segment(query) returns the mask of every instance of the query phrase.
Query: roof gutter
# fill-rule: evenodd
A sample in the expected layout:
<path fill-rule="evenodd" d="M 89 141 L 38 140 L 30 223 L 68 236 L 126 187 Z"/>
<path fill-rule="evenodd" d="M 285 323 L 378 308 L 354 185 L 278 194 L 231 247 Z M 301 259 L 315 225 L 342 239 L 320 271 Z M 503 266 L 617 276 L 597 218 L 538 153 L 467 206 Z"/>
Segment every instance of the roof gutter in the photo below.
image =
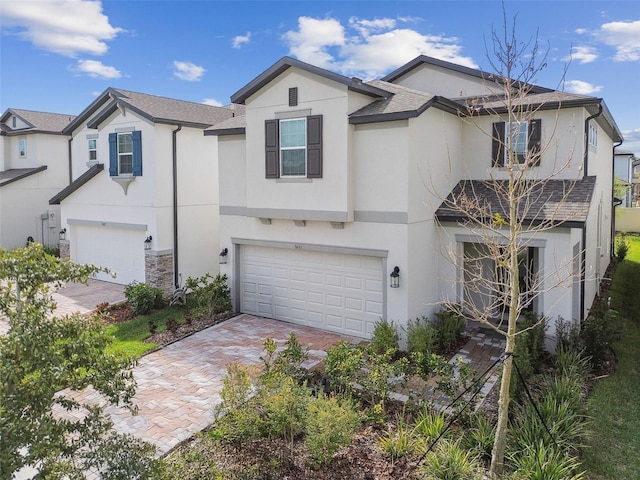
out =
<path fill-rule="evenodd" d="M 182 130 L 182 125 L 178 124 L 176 129 L 172 131 L 172 159 L 173 193 L 173 220 L 174 225 L 173 240 L 174 275 L 174 287 L 179 289 L 179 273 L 178 236 L 178 195 L 177 172 L 177 133 Z"/>
<path fill-rule="evenodd" d="M 68 141 L 68 166 L 69 180 L 69 184 L 73 183 L 72 162 L 72 145 L 73 137 L 71 137 Z"/>
<path fill-rule="evenodd" d="M 588 176 L 588 155 L 589 141 L 588 137 L 589 131 L 589 122 L 593 119 L 599 117 L 603 112 L 603 107 L 601 101 L 598 105 L 598 112 L 590 116 L 585 120 L 584 129 L 584 147 L 583 166 L 584 176 Z"/>

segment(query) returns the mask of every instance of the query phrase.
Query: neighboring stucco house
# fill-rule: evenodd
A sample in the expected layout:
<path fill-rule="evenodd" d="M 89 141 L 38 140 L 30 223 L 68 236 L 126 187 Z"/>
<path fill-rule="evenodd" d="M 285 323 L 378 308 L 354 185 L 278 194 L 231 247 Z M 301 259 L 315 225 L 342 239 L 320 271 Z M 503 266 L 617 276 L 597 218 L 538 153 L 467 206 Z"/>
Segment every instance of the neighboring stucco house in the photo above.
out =
<path fill-rule="evenodd" d="M 63 129 L 73 120 L 74 116 L 17 109 L 7 109 L 0 119 L 0 246 L 9 249 L 24 246 L 29 237 L 48 246 L 54 247 L 58 245 L 60 227 L 59 208 L 48 204 L 49 198 L 70 183 L 70 167 L 68 161 L 69 136 L 62 133 Z"/>
<path fill-rule="evenodd" d="M 432 314 L 443 301 L 460 301 L 465 294 L 463 271 L 445 259 L 444 252 L 453 249 L 473 261 L 474 251 L 482 249 L 481 238 L 462 227 L 456 213 L 446 209 L 443 200 L 469 185 L 480 188 L 483 180 L 507 178 L 489 132 L 504 132 L 505 124 L 494 96 L 477 106 L 473 123 L 464 120 L 472 101 L 490 94 L 484 72 L 421 56 L 378 81 L 365 82 L 284 57 L 230 97 L 233 103 L 246 105 L 246 116 L 233 118 L 206 130 L 205 135 L 218 137 L 220 190 L 220 247 L 229 251 L 229 262 L 220 269 L 230 276 L 236 310 L 366 338 L 372 335 L 375 322 L 384 317 L 404 326 L 409 319 Z M 531 308 L 552 318 L 583 319 L 611 257 L 613 145 L 622 138 L 602 99 L 566 94 L 542 87 L 531 87 L 530 103 L 540 107 L 533 122 L 525 127 L 524 137 L 533 141 L 554 144 L 542 154 L 537 169 L 541 175 L 553 171 L 560 158 L 571 159 L 545 192 L 549 199 L 572 183 L 568 199 L 571 207 L 557 228 L 529 240 L 522 259 L 532 274 L 541 275 L 560 267 L 567 278 L 538 297 Z M 597 143 L 589 140 L 594 132 L 599 133 Z M 552 138 L 554 130 L 564 135 Z"/>
<path fill-rule="evenodd" d="M 640 197 L 640 180 L 638 177 L 638 168 L 640 165 L 640 158 L 636 157 L 633 153 L 616 149 L 615 154 L 614 175 L 618 182 L 616 193 L 622 201 L 620 207 L 625 208 L 636 207 Z"/>
<path fill-rule="evenodd" d="M 98 278 L 123 284 L 134 281 L 145 282 L 159 286 L 168 294 L 187 277 L 218 273 L 218 209 L 217 146 L 202 135 L 204 129 L 235 116 L 236 108 L 217 107 L 117 89 L 108 88 L 63 130 L 73 138 L 70 146 L 73 182 L 49 200 L 52 205 L 60 205 L 62 226 L 66 231 L 66 238 L 61 244 L 62 253 L 78 263 L 88 263 L 108 268 L 117 275 L 115 279 L 103 273 Z"/>

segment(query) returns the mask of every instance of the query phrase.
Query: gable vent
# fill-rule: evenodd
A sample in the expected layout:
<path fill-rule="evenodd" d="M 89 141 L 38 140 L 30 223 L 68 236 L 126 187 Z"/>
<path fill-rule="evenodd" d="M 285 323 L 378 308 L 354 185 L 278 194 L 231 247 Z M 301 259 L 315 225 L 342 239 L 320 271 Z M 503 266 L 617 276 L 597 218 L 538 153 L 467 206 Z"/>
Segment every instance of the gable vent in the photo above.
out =
<path fill-rule="evenodd" d="M 296 87 L 291 87 L 293 88 L 289 88 L 289 106 L 297 106 L 298 104 L 298 88 Z"/>

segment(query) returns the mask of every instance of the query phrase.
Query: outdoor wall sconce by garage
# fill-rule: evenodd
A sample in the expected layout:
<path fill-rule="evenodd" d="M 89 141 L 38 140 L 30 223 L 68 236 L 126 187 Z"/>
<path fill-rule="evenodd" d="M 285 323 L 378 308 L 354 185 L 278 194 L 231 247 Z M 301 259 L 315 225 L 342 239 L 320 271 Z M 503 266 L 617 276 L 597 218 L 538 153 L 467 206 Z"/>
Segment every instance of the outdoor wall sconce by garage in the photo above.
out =
<path fill-rule="evenodd" d="M 224 265 L 222 264 L 227 264 L 227 260 L 228 250 L 229 249 L 225 248 L 220 252 L 219 257 L 219 264 Z"/>
<path fill-rule="evenodd" d="M 144 250 L 151 250 L 151 248 L 152 236 L 148 236 L 144 241 Z"/>
<path fill-rule="evenodd" d="M 66 238 L 66 228 L 63 228 L 59 233 L 59 240 L 65 240 Z"/>
<path fill-rule="evenodd" d="M 399 272 L 400 270 L 398 266 L 395 266 L 393 270 L 390 274 L 390 287 L 393 288 L 399 288 Z"/>

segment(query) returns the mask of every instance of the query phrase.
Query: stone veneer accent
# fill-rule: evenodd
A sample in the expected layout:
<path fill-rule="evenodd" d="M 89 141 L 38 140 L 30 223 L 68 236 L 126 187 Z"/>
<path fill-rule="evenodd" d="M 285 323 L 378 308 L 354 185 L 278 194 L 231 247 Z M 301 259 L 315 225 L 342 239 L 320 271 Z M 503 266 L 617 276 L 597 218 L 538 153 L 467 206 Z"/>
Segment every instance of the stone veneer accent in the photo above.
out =
<path fill-rule="evenodd" d="M 60 259 L 70 259 L 70 241 L 68 240 L 59 240 Z"/>
<path fill-rule="evenodd" d="M 161 289 L 166 296 L 171 296 L 174 290 L 173 254 L 172 250 L 166 251 L 161 251 L 147 250 L 145 253 L 145 282 Z"/>

